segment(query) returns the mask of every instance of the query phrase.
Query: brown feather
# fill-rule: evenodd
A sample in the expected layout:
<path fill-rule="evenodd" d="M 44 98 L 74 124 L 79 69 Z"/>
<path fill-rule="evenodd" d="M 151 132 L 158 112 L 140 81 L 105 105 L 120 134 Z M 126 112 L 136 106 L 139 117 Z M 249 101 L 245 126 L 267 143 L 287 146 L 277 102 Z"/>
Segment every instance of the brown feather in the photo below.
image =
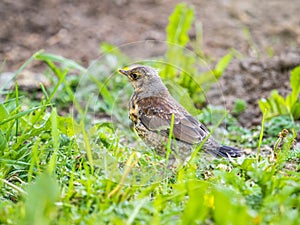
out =
<path fill-rule="evenodd" d="M 185 111 L 180 110 L 173 106 L 166 100 L 160 97 L 150 97 L 141 99 L 137 103 L 139 106 L 139 110 L 140 120 L 147 129 L 158 132 L 162 135 L 169 135 L 170 128 L 172 116 L 174 113 L 174 119 L 173 134 L 176 139 L 187 143 L 192 144 L 198 143 L 202 141 L 208 133 L 208 132 L 204 126 Z"/>

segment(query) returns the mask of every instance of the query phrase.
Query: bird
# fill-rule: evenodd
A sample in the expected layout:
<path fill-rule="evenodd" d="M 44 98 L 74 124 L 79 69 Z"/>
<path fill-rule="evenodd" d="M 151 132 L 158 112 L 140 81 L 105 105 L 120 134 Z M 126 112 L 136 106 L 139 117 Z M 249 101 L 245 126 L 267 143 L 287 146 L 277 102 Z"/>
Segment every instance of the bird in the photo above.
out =
<path fill-rule="evenodd" d="M 178 160 L 183 161 L 189 158 L 195 149 L 199 146 L 206 153 L 216 157 L 234 158 L 241 156 L 242 151 L 236 148 L 222 145 L 216 141 L 205 126 L 188 112 L 181 104 L 172 97 L 167 88 L 162 81 L 157 70 L 149 66 L 139 65 L 133 65 L 123 69 L 118 69 L 119 73 L 126 76 L 133 87 L 134 91 L 129 102 L 129 117 L 137 133 L 146 144 L 148 146 L 154 148 L 159 155 L 166 156 L 168 150 L 170 152 L 169 157 L 169 163 L 171 164 Z M 172 130 L 171 142 L 169 137 Z"/>

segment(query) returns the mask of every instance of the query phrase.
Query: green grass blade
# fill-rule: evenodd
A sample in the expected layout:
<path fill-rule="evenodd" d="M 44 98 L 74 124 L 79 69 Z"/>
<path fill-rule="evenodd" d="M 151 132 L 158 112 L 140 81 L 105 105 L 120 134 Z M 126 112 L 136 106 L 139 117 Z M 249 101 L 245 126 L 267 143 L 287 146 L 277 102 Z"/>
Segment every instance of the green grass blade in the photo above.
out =
<path fill-rule="evenodd" d="M 59 135 L 57 117 L 57 113 L 56 108 L 53 108 L 51 114 L 51 134 L 53 145 L 53 153 L 50 160 L 48 170 L 49 174 L 52 174 L 55 170 L 55 168 L 57 157 L 58 152 L 59 148 Z"/>
<path fill-rule="evenodd" d="M 258 145 L 257 150 L 258 148 L 257 154 L 259 155 L 261 151 L 261 145 L 263 137 L 264 131 L 265 117 L 267 113 L 267 109 L 264 110 L 266 111 L 264 111 L 262 120 L 261 125 L 261 130 L 260 132 Z"/>
<path fill-rule="evenodd" d="M 76 69 L 83 73 L 87 72 L 86 71 L 86 69 L 79 64 L 74 61 L 63 57 L 58 55 L 47 53 L 39 52 L 35 54 L 34 57 L 36 59 L 44 61 L 49 61 L 61 63 L 65 65 L 69 68 L 74 69 Z"/>
<path fill-rule="evenodd" d="M 0 121 L 0 126 L 12 120 L 15 120 L 20 118 L 36 110 L 44 107 L 51 106 L 50 104 L 46 105 L 45 105 L 31 108 L 31 109 L 23 111 L 12 116 L 11 116 L 8 118 L 4 120 Z"/>
<path fill-rule="evenodd" d="M 6 87 L 7 89 L 8 84 L 19 74 L 35 59 L 35 55 L 38 54 L 39 54 L 44 50 L 41 50 L 31 56 L 28 60 L 26 60 L 24 64 L 17 70 L 11 78 L 11 79 L 8 80 L 5 84 L 0 87 L 0 92 L 1 94 Z"/>

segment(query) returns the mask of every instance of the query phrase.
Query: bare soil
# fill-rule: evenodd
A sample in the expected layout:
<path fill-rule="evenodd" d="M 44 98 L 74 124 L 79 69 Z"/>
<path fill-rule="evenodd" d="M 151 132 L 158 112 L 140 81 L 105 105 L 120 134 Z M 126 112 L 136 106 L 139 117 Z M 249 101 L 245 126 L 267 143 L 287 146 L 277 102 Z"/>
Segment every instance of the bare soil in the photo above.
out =
<path fill-rule="evenodd" d="M 130 43 L 147 40 L 151 40 L 158 43 L 166 39 L 165 29 L 168 23 L 168 18 L 177 3 L 182 2 L 175 0 L 80 0 L 76 1 L 66 0 L 27 0 L 19 1 L 1 0 L 0 5 L 0 60 L 4 63 L 0 71 L 4 72 L 16 70 L 21 64 L 35 52 L 41 49 L 70 58 L 88 66 L 89 62 L 99 56 L 99 44 L 104 41 L 119 46 Z M 292 67 L 300 64 L 300 55 L 298 51 L 300 44 L 300 0 L 283 1 L 279 0 L 262 1 L 258 0 L 243 1 L 235 0 L 191 0 L 185 2 L 195 8 L 196 16 L 196 24 L 201 24 L 203 31 L 203 50 L 206 55 L 216 60 L 225 54 L 232 48 L 236 49 L 243 57 L 232 62 L 221 80 L 224 98 L 220 99 L 213 89 L 209 94 L 216 103 L 221 103 L 231 108 L 236 98 L 245 99 L 248 104 L 248 109 L 239 118 L 240 122 L 247 127 L 258 123 L 260 116 L 257 104 L 257 100 L 268 95 L 271 90 L 275 88 L 279 89 L 282 94 L 288 91 L 289 71 Z M 158 44 L 145 51 L 142 45 L 125 49 L 125 54 L 147 57 L 159 56 L 164 54 L 165 49 Z M 190 33 L 191 39 L 195 38 L 195 26 Z M 33 64 L 30 69 L 34 70 L 38 65 Z M 276 55 L 270 59 L 268 55 Z"/>

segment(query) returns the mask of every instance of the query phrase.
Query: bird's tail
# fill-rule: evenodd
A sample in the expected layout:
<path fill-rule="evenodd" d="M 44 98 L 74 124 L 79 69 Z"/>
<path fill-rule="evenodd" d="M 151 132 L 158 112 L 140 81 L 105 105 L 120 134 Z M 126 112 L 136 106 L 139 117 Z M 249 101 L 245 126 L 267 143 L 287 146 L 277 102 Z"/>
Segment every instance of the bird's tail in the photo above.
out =
<path fill-rule="evenodd" d="M 225 158 L 232 157 L 234 158 L 242 156 L 242 151 L 239 149 L 233 147 L 227 146 L 223 146 L 219 147 L 217 154 L 220 157 L 227 157 Z"/>

